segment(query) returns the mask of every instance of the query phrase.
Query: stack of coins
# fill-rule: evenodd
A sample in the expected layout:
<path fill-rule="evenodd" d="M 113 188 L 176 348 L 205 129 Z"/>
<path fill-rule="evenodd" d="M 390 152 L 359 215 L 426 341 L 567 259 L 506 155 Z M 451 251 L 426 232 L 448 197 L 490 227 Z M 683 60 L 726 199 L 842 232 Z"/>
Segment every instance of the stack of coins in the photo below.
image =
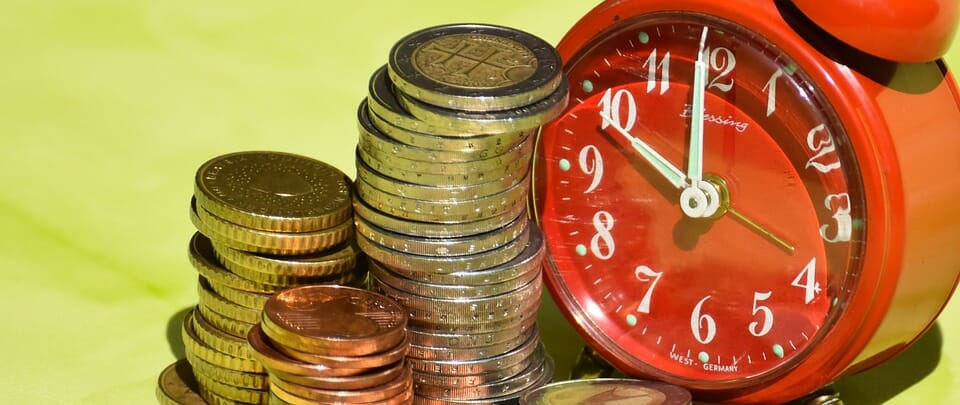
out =
<path fill-rule="evenodd" d="M 472 24 L 438 26 L 413 33 L 399 41 L 391 50 L 388 64 L 371 75 L 368 98 L 361 103 L 358 113 L 357 179 L 354 206 L 358 245 L 370 259 L 371 287 L 398 301 L 408 312 L 411 347 L 408 359 L 413 369 L 415 403 L 483 403 L 515 401 L 522 391 L 551 382 L 554 367 L 540 341 L 535 322 L 542 292 L 541 263 L 544 247 L 541 231 L 526 215 L 525 197 L 529 189 L 529 172 L 534 131 L 559 113 L 567 105 L 567 87 L 555 48 L 535 36 L 505 27 Z"/>
<path fill-rule="evenodd" d="M 404 359 L 409 347 L 409 338 L 404 330 L 408 320 L 403 309 L 389 298 L 371 291 L 348 287 L 312 285 L 287 289 L 270 298 L 265 305 L 261 322 L 248 333 L 249 345 L 258 361 L 265 367 L 270 377 L 270 403 L 287 404 L 342 404 L 359 403 L 408 404 L 414 395 L 410 368 Z"/>
<path fill-rule="evenodd" d="M 186 355 L 199 386 L 199 394 L 212 403 L 242 402 L 249 403 L 267 403 L 268 375 L 247 345 L 247 334 L 260 321 L 263 308 L 272 295 L 288 287 L 305 284 L 360 284 L 366 280 L 366 266 L 355 240 L 351 206 L 352 182 L 345 174 L 330 165 L 299 155 L 275 152 L 239 152 L 216 157 L 201 165 L 196 174 L 194 198 L 191 203 L 190 218 L 198 230 L 191 239 L 189 249 L 190 261 L 199 273 L 198 290 L 198 306 L 186 316 L 182 329 Z"/>

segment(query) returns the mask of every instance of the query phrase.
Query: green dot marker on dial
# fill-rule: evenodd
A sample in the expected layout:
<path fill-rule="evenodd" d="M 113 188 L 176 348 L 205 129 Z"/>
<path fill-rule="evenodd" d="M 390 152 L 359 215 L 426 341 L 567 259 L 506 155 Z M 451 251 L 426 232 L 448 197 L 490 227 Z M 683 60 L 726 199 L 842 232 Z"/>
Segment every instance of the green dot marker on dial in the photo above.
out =
<path fill-rule="evenodd" d="M 637 320 L 636 316 L 632 314 L 628 314 L 626 317 L 626 321 L 629 326 L 636 326 L 637 322 Z"/>
<path fill-rule="evenodd" d="M 581 244 L 578 244 L 576 247 L 576 253 L 580 256 L 585 256 L 587 252 L 587 247 Z"/>
<path fill-rule="evenodd" d="M 593 91 L 594 87 L 593 83 L 589 80 L 583 80 L 582 84 L 582 88 L 585 92 L 589 93 Z"/>
<path fill-rule="evenodd" d="M 560 159 L 559 164 L 559 168 L 563 171 L 568 171 L 571 167 L 571 162 L 566 159 Z"/>
<path fill-rule="evenodd" d="M 784 352 L 784 348 L 779 344 L 773 344 L 772 348 L 774 355 L 778 357 L 779 358 L 783 358 L 785 354 Z"/>
<path fill-rule="evenodd" d="M 700 352 L 698 355 L 698 359 L 699 359 L 701 363 L 706 363 L 710 360 L 710 356 L 705 352 Z"/>

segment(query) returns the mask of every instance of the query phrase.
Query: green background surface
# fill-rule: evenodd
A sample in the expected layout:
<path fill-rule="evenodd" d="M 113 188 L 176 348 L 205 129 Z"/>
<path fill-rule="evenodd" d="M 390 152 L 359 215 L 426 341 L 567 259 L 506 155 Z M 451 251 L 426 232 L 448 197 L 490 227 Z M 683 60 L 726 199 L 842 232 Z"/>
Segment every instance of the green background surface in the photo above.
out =
<path fill-rule="evenodd" d="M 239 0 L 184 1 L 88 0 L 31 1 L 0 0 L 0 238 L 0 305 L 4 314 L 0 342 L 0 402 L 22 404 L 153 404 L 157 375 L 182 353 L 177 330 L 185 310 L 196 303 L 196 274 L 186 259 L 187 243 L 193 231 L 187 216 L 194 172 L 201 163 L 222 153 L 255 149 L 295 152 L 324 160 L 354 176 L 355 108 L 366 93 L 368 75 L 385 62 L 390 45 L 403 36 L 426 26 L 459 22 L 487 22 L 517 27 L 555 43 L 595 3 L 579 0 L 489 0 L 481 2 L 425 1 L 387 2 L 367 0 L 340 2 L 295 0 L 283 2 Z M 952 302 L 935 327 L 908 352 L 881 367 L 837 383 L 848 404 L 960 404 L 960 349 L 955 344 L 960 333 L 960 303 Z M 549 302 L 541 313 L 543 335 L 560 367 L 568 370 L 580 342 Z M 960 67 L 960 46 L 954 46 L 947 61 Z"/>

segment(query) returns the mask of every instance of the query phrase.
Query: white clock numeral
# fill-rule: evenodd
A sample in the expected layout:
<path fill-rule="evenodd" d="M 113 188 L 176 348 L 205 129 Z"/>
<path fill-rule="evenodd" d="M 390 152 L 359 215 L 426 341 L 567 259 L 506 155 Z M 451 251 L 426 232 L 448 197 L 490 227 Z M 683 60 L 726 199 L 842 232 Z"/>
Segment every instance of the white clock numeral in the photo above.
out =
<path fill-rule="evenodd" d="M 637 107 L 635 99 L 632 93 L 625 89 L 620 89 L 615 92 L 611 89 L 607 89 L 598 103 L 601 116 L 608 117 L 617 127 L 626 131 L 630 131 L 636 123 L 637 111 Z M 601 129 L 606 129 L 610 124 L 607 119 L 601 119 Z M 621 107 L 626 107 L 626 116 L 622 115 Z"/>
<path fill-rule="evenodd" d="M 597 232 L 591 239 L 590 246 L 590 251 L 598 258 L 602 260 L 607 260 L 613 256 L 615 249 L 615 243 L 610 231 L 614 225 L 614 218 L 608 211 L 597 211 L 593 217 L 593 223 L 594 227 Z M 606 252 L 603 251 L 605 246 Z"/>
<path fill-rule="evenodd" d="M 825 124 L 820 124 L 809 131 L 807 135 L 807 145 L 811 151 L 815 153 L 806 163 L 805 168 L 813 168 L 822 173 L 827 173 L 841 167 L 841 163 L 836 155 L 836 148 L 833 140 L 829 133 L 825 131 Z"/>
<path fill-rule="evenodd" d="M 827 237 L 828 224 L 823 224 L 820 228 L 820 232 L 823 239 L 827 242 L 833 243 L 850 241 L 852 234 L 852 218 L 850 214 L 850 201 L 848 193 L 841 193 L 837 194 L 830 194 L 825 198 L 824 203 L 826 207 L 834 212 L 833 218 L 836 224 L 836 234 L 832 237 Z M 836 200 L 836 208 L 831 204 Z"/>
<path fill-rule="evenodd" d="M 721 83 L 719 81 L 725 78 L 734 70 L 736 63 L 736 59 L 732 51 L 724 47 L 720 47 L 712 50 L 708 48 L 705 52 L 709 55 L 709 61 L 711 69 L 721 72 L 711 80 L 707 88 L 716 88 L 724 92 L 729 92 L 732 88 L 734 84 L 734 79 L 730 77 L 729 81 Z"/>
<path fill-rule="evenodd" d="M 669 88 L 670 81 L 669 77 L 670 63 L 670 53 L 669 51 L 664 54 L 663 59 L 658 62 L 657 53 L 657 49 L 654 48 L 642 66 L 648 68 L 647 84 L 646 91 L 649 93 L 655 90 L 657 86 L 658 71 L 660 72 L 659 77 L 659 81 L 660 89 L 659 94 L 664 94 Z"/>
<path fill-rule="evenodd" d="M 767 93 L 766 116 L 768 117 L 774 113 L 776 108 L 776 89 L 777 79 L 783 76 L 784 72 L 782 68 L 778 68 L 771 76 L 763 88 L 762 91 Z"/>
<path fill-rule="evenodd" d="M 646 314 L 650 314 L 650 303 L 652 294 L 663 273 L 655 271 L 644 265 L 635 267 L 635 276 L 637 280 L 643 283 L 648 283 L 649 287 L 638 305 L 637 312 Z"/>
<path fill-rule="evenodd" d="M 711 296 L 708 295 L 701 299 L 695 306 L 691 315 L 690 325 L 695 339 L 702 344 L 709 344 L 716 336 L 716 321 L 709 314 L 702 314 L 702 307 L 704 304 Z"/>
<path fill-rule="evenodd" d="M 791 283 L 792 286 L 798 287 L 804 290 L 804 300 L 805 304 L 811 303 L 821 291 L 820 285 L 816 280 L 816 257 L 813 257 L 803 269 L 795 278 Z"/>
<path fill-rule="evenodd" d="M 592 181 L 588 188 L 583 192 L 584 194 L 592 192 L 599 184 L 603 176 L 603 161 L 602 156 L 598 148 L 593 145 L 587 145 L 581 149 L 578 160 L 580 169 L 586 174 L 592 175 Z"/>
<path fill-rule="evenodd" d="M 758 305 L 758 302 L 767 300 L 772 296 L 772 292 L 754 292 L 753 309 L 752 314 L 757 316 L 758 312 L 763 314 L 762 319 L 762 324 L 758 321 L 754 321 L 749 324 L 749 332 L 754 336 L 758 337 L 766 335 L 773 328 L 774 316 L 772 311 L 769 307 L 762 305 Z"/>

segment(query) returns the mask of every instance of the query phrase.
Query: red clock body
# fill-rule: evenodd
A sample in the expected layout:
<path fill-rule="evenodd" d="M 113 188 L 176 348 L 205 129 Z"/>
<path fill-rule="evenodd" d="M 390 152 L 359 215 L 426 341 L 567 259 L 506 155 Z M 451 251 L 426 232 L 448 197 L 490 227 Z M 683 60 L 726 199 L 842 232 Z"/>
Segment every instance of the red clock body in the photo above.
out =
<path fill-rule="evenodd" d="M 960 216 L 952 206 L 960 197 L 960 158 L 960 110 L 956 85 L 942 62 L 901 64 L 866 55 L 828 36 L 787 2 L 750 1 L 650 0 L 603 3 L 578 22 L 558 45 L 571 86 L 571 104 L 561 117 L 542 129 L 538 141 L 530 204 L 547 237 L 546 281 L 556 303 L 592 347 L 625 373 L 687 386 L 705 400 L 777 403 L 801 396 L 842 376 L 872 366 L 898 353 L 929 328 L 951 295 L 960 271 Z"/>

